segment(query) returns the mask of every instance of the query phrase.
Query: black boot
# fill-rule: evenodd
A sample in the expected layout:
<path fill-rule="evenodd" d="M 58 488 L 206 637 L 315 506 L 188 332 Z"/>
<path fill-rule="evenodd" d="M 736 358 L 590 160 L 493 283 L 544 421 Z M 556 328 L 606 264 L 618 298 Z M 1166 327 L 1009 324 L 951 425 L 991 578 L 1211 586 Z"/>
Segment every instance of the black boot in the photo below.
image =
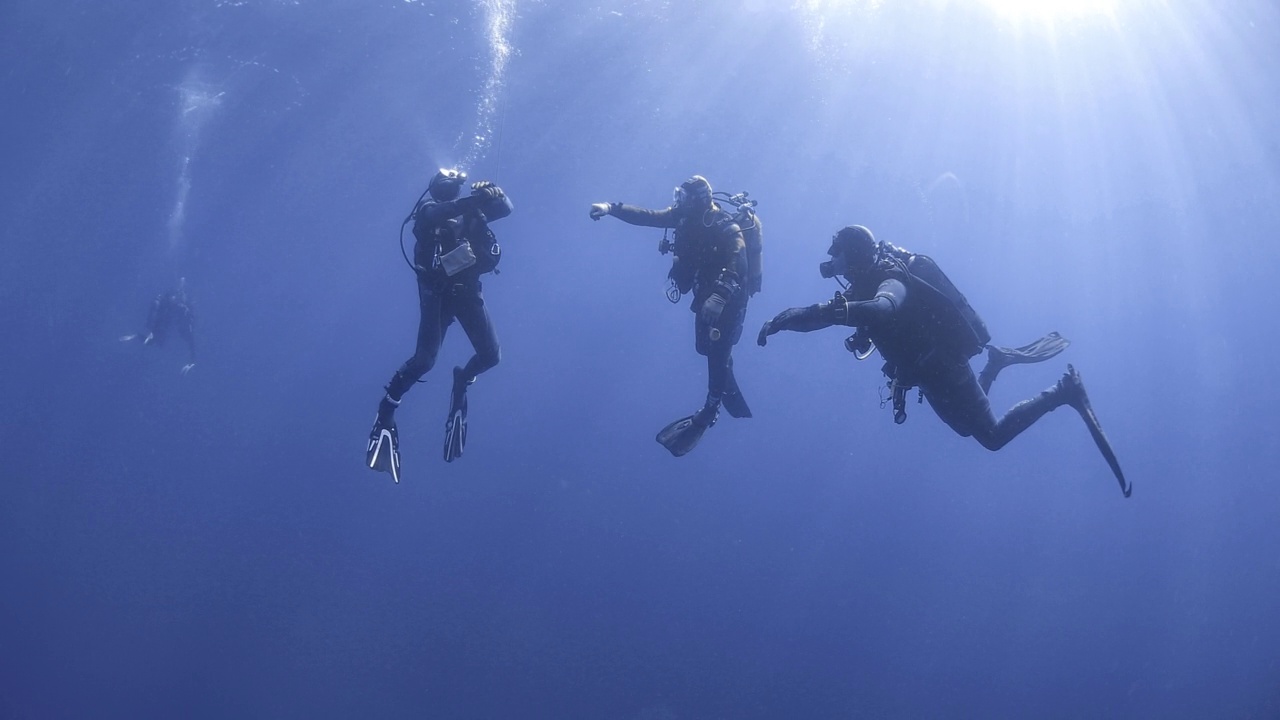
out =
<path fill-rule="evenodd" d="M 400 401 L 392 399 L 389 394 L 383 397 L 379 404 L 377 418 L 379 422 L 390 423 L 394 423 L 394 414 L 400 403 Z"/>
<path fill-rule="evenodd" d="M 705 429 L 714 426 L 718 420 L 719 411 L 722 404 L 722 396 L 717 394 L 709 393 L 704 402 L 704 406 L 695 413 L 693 417 L 693 423 L 701 426 Z"/>

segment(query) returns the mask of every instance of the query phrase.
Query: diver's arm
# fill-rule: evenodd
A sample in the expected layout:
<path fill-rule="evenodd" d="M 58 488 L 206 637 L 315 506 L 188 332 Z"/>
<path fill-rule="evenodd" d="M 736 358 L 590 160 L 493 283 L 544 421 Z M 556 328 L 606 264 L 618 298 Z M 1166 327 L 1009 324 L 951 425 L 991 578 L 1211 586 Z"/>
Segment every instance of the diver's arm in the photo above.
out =
<path fill-rule="evenodd" d="M 890 278 L 881 283 L 875 296 L 871 300 L 849 302 L 841 296 L 832 301 L 834 315 L 838 324 L 850 326 L 860 326 L 879 323 L 888 319 L 900 308 L 907 298 L 907 288 L 900 280 Z"/>
<path fill-rule="evenodd" d="M 647 227 L 674 228 L 677 223 L 677 218 L 673 208 L 668 208 L 661 210 L 652 210 L 616 202 L 607 203 L 608 208 L 606 214 L 611 215 L 628 224 Z"/>
<path fill-rule="evenodd" d="M 895 279 L 888 279 L 879 286 L 876 296 L 870 300 L 849 302 L 844 295 L 838 295 L 832 300 L 826 303 L 785 310 L 764 324 L 758 336 L 758 345 L 766 346 L 768 336 L 784 330 L 800 332 L 810 332 L 836 325 L 859 326 L 881 322 L 892 316 L 905 300 L 907 292 L 904 284 Z"/>
<path fill-rule="evenodd" d="M 431 202 L 423 203 L 415 213 L 415 222 L 431 225 L 438 225 L 446 220 L 460 216 L 472 211 L 478 210 L 484 198 L 474 195 L 445 202 Z"/>
<path fill-rule="evenodd" d="M 722 225 L 721 234 L 724 240 L 718 245 L 723 248 L 723 271 L 733 272 L 740 280 L 744 280 L 748 277 L 749 265 L 746 249 L 746 244 L 742 232 L 736 223 L 730 222 Z"/>
<path fill-rule="evenodd" d="M 835 317 L 834 308 L 837 301 L 803 307 L 790 308 L 781 312 L 772 319 L 764 323 L 756 340 L 760 346 L 766 346 L 768 336 L 785 330 L 800 332 L 810 332 L 826 328 L 838 323 Z"/>
<path fill-rule="evenodd" d="M 438 225 L 449 219 L 480 211 L 483 204 L 491 198 L 500 196 L 502 192 L 497 186 L 489 184 L 477 188 L 471 195 L 444 202 L 423 202 L 415 212 L 415 224 Z"/>

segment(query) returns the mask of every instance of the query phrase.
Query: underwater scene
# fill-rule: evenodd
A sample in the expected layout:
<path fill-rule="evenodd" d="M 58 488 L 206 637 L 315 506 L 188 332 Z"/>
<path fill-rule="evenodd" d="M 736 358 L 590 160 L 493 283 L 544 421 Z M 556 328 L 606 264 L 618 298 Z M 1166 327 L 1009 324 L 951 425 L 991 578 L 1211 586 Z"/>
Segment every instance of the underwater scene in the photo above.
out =
<path fill-rule="evenodd" d="M 1280 718 L 1280 396 L 1271 337 L 1280 303 L 1280 4 L 1143 0 L 502 0 L 8 0 L 0 6 L 0 334 L 0 718 L 343 718 L 704 720 L 962 718 Z"/>

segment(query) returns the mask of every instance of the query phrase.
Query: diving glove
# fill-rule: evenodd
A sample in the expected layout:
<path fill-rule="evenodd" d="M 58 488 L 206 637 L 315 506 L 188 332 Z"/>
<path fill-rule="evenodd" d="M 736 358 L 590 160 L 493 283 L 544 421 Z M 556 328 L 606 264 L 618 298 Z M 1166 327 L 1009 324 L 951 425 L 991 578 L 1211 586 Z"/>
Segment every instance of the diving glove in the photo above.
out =
<path fill-rule="evenodd" d="M 601 218 L 610 214 L 611 207 L 611 203 L 596 203 L 591 205 L 589 216 L 592 220 L 598 220 Z"/>
<path fill-rule="evenodd" d="M 718 293 L 712 293 L 703 304 L 700 315 L 703 322 L 713 326 L 718 322 L 726 304 L 725 298 Z"/>
<path fill-rule="evenodd" d="M 489 181 L 482 181 L 472 184 L 472 196 L 481 196 L 487 199 L 495 199 L 500 198 L 503 194 L 502 190 L 496 185 Z"/>

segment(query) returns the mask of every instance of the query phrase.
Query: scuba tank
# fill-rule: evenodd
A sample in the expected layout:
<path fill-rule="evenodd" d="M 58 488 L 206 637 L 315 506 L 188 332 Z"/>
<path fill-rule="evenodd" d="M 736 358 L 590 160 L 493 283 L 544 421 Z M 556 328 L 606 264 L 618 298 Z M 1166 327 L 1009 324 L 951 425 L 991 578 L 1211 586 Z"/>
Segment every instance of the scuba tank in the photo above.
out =
<path fill-rule="evenodd" d="M 734 208 L 733 220 L 740 228 L 746 245 L 748 264 L 748 275 L 745 286 L 750 296 L 760 292 L 762 285 L 762 268 L 763 234 L 761 222 L 755 212 L 758 201 L 749 199 L 749 193 L 745 191 L 735 194 L 718 191 L 712 194 L 719 201 Z"/>
<path fill-rule="evenodd" d="M 972 357 L 981 352 L 992 339 L 984 322 L 964 296 L 945 274 L 933 259 L 926 255 L 912 254 L 904 266 L 917 292 L 924 289 L 923 296 L 927 300 L 936 328 L 936 336 L 941 344 L 952 347 L 964 353 L 965 357 Z"/>

